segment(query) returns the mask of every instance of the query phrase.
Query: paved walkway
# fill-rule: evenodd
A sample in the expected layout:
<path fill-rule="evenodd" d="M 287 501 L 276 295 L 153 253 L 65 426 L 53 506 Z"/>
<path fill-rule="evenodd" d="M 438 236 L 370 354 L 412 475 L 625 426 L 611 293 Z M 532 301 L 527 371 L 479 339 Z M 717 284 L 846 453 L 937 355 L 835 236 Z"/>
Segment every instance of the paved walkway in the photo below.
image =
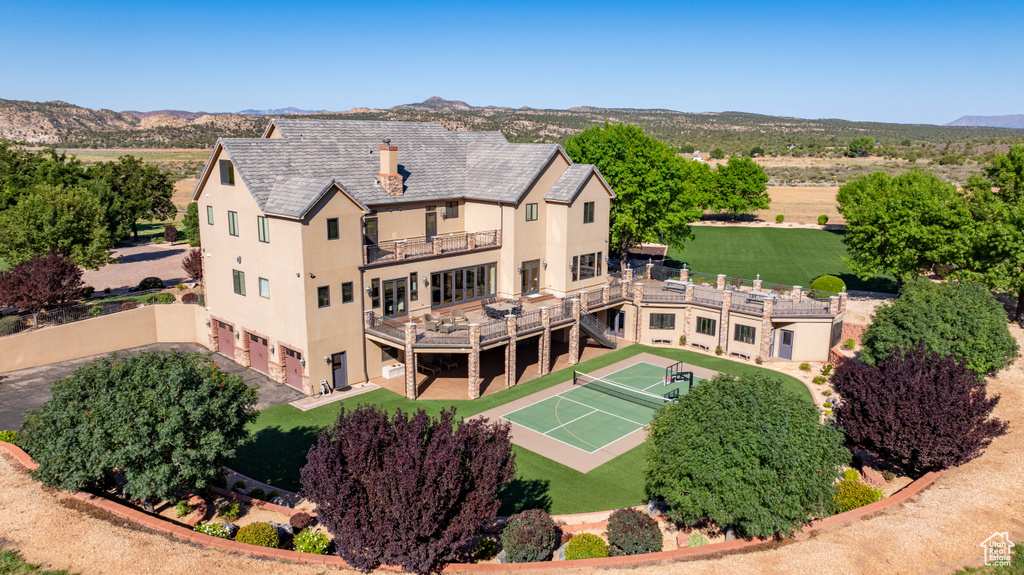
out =
<path fill-rule="evenodd" d="M 0 430 L 15 430 L 20 427 L 25 411 L 40 407 L 50 396 L 50 388 L 53 381 L 70 376 L 78 366 L 90 362 L 96 355 L 83 358 L 0 374 Z M 214 355 L 219 367 L 232 374 L 241 376 L 247 386 L 258 388 L 261 395 L 256 409 L 262 409 L 298 400 L 306 395 L 288 386 L 274 382 L 264 375 L 243 367 L 224 356 Z M 145 351 L 166 351 L 177 349 L 182 351 L 208 353 L 208 349 L 197 344 L 183 343 L 159 343 L 118 351 L 121 356 L 135 355 Z"/>

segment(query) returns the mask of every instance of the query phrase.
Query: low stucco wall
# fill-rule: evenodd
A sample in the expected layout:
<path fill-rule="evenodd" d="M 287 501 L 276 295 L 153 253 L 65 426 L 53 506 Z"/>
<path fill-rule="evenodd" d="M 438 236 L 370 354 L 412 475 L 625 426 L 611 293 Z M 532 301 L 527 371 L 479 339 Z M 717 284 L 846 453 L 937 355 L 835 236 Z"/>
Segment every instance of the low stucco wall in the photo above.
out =
<path fill-rule="evenodd" d="M 206 322 L 206 310 L 199 305 L 169 304 L 165 305 L 151 305 L 109 315 L 17 334 L 0 338 L 0 373 L 35 367 L 52 363 L 76 359 L 154 343 L 167 342 L 193 343 L 198 341 L 197 334 L 204 333 L 200 328 Z"/>

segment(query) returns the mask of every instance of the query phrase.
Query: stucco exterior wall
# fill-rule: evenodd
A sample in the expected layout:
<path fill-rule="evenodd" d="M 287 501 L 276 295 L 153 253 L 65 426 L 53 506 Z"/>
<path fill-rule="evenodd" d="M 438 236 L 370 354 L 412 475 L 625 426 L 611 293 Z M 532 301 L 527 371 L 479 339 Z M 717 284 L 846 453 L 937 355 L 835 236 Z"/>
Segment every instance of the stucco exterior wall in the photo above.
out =
<path fill-rule="evenodd" d="M 205 310 L 197 305 L 168 304 L 164 305 L 152 305 L 104 316 L 4 337 L 0 341 L 3 351 L 0 355 L 0 373 L 45 365 L 51 363 L 76 359 L 159 342 L 171 342 L 192 343 L 197 342 L 197 326 L 205 323 Z"/>
<path fill-rule="evenodd" d="M 606 283 L 608 248 L 608 234 L 610 219 L 610 196 L 598 178 L 591 175 L 574 201 L 558 213 L 562 218 L 552 218 L 548 224 L 548 238 L 559 237 L 564 244 L 564 248 L 554 247 L 562 256 L 561 267 L 553 269 L 549 267 L 549 274 L 552 278 L 550 286 L 551 290 L 570 292 L 585 290 Z M 601 275 L 594 278 L 573 281 L 569 267 L 572 257 L 601 251 L 602 258 Z M 595 202 L 594 219 L 593 223 L 584 223 L 584 205 L 588 202 Z"/>
<path fill-rule="evenodd" d="M 781 341 L 779 330 L 784 329 L 794 332 L 792 361 L 801 362 L 816 362 L 827 361 L 833 320 L 829 318 L 809 318 L 796 321 L 774 321 L 775 336 L 773 357 L 779 357 L 778 347 Z"/>
<path fill-rule="evenodd" d="M 729 330 L 727 337 L 728 347 L 726 351 L 730 353 L 735 352 L 748 354 L 752 359 L 760 356 L 761 321 L 761 317 L 757 317 L 745 314 L 730 313 Z M 737 325 L 742 325 L 751 327 L 754 331 L 752 344 L 746 344 L 735 339 Z"/>

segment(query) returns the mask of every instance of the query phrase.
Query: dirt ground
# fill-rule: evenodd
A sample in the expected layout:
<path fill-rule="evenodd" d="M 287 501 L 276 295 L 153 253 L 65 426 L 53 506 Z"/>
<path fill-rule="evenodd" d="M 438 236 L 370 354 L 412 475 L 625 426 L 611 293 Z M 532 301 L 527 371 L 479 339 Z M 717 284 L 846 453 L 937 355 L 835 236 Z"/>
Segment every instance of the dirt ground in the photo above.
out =
<path fill-rule="evenodd" d="M 1012 541 L 1024 539 L 1024 437 L 1024 359 L 1019 359 L 1011 368 L 990 379 L 988 391 L 1002 396 L 994 415 L 1011 422 L 1009 433 L 995 440 L 982 456 L 942 475 L 936 483 L 904 504 L 866 518 L 746 552 L 680 562 L 670 562 L 632 568 L 580 569 L 576 573 L 647 575 L 651 574 L 790 573 L 948 574 L 966 565 L 977 566 L 984 562 L 980 543 L 995 532 L 1008 532 Z M 199 547 L 144 530 L 99 512 L 67 495 L 45 491 L 8 458 L 0 456 L 0 546 L 19 550 L 26 560 L 83 574 L 128 573 L 204 573 L 249 575 L 255 570 L 300 574 L 325 572 L 322 567 L 288 564 Z M 1010 327 L 1018 342 L 1024 343 L 1024 330 Z"/>
<path fill-rule="evenodd" d="M 190 202 L 192 194 L 198 181 L 198 178 L 183 178 L 174 183 L 174 192 L 172 196 L 172 203 L 180 209 L 185 210 Z"/>

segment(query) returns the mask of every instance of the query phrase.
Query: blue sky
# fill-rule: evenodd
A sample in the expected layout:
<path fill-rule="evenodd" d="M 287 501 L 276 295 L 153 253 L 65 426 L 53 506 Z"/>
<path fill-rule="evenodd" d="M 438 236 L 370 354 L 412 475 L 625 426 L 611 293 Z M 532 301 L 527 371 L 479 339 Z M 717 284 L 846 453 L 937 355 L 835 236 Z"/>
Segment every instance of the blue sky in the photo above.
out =
<path fill-rule="evenodd" d="M 383 108 L 439 96 L 472 104 L 558 108 L 586 105 L 606 107 L 661 108 L 692 112 L 733 110 L 787 116 L 913 123 L 944 123 L 965 115 L 1024 114 L 1024 2 L 858 2 L 515 2 L 244 2 L 44 2 L 0 0 L 0 98 L 38 101 L 61 100 L 88 107 L 121 110 L 183 109 L 220 112 L 293 106 L 305 109 Z"/>

